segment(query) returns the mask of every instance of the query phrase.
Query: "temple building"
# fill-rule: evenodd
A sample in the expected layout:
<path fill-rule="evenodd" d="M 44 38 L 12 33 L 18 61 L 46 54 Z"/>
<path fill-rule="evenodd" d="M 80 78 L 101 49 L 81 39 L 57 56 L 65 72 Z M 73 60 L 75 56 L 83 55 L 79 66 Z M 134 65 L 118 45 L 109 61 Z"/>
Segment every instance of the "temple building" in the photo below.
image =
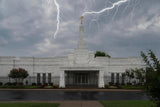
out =
<path fill-rule="evenodd" d="M 27 70 L 29 74 L 29 76 L 24 80 L 28 80 L 29 84 L 36 83 L 51 83 L 59 85 L 60 88 L 81 86 L 82 87 L 88 86 L 95 87 L 104 88 L 105 84 L 109 84 L 109 82 L 116 83 L 126 83 L 125 79 L 122 75 L 122 73 L 124 73 L 126 69 L 135 68 L 145 68 L 145 64 L 144 63 L 140 57 L 115 58 L 101 57 L 95 57 L 93 52 L 89 51 L 86 47 L 84 39 L 83 40 L 84 29 L 82 21 L 83 17 L 81 17 L 81 23 L 79 29 L 79 36 L 78 45 L 74 52 L 62 57 L 20 57 L 17 59 L 16 57 L 4 56 L 0 56 L 0 82 L 6 83 L 7 82 L 13 82 L 15 81 L 7 76 L 12 68 L 23 68 Z"/>

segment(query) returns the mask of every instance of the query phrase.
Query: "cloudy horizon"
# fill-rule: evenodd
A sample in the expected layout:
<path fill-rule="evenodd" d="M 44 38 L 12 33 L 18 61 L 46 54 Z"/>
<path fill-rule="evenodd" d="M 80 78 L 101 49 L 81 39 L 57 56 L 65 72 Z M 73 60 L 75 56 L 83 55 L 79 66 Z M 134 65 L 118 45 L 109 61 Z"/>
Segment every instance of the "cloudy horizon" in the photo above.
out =
<path fill-rule="evenodd" d="M 65 56 L 73 51 L 77 46 L 79 34 L 80 16 L 86 11 L 98 11 L 106 7 L 111 6 L 111 1 L 116 2 L 119 0 L 64 0 L 57 0 L 60 6 L 60 29 L 54 40 L 53 36 L 56 30 L 57 16 L 57 10 L 53 1 L 49 4 L 44 0 L 0 0 L 0 56 L 27 56 L 44 57 Z M 150 49 L 160 58 L 160 5 L 160 0 L 129 0 L 131 1 L 124 4 L 109 11 L 106 11 L 100 14 L 88 15 L 84 16 L 84 37 L 86 44 L 87 48 L 91 51 L 104 51 L 112 57 L 127 57 L 140 56 L 140 51 L 146 52 Z"/>

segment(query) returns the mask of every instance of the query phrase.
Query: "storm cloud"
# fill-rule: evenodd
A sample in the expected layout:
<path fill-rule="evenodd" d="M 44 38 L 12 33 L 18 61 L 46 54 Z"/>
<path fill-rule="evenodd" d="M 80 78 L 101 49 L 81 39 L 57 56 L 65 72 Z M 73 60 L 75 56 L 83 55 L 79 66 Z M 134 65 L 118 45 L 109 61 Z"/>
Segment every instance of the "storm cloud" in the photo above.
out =
<path fill-rule="evenodd" d="M 58 56 L 62 56 L 66 55 L 71 52 L 77 47 L 77 43 L 79 34 L 80 16 L 86 11 L 98 11 L 106 7 L 111 6 L 111 2 L 115 2 L 119 0 L 57 0 L 60 6 L 60 29 L 54 40 L 53 36 L 56 29 L 57 19 L 56 21 L 57 11 L 56 6 L 53 1 L 49 4 L 46 1 L 48 0 L 0 0 L 0 56 L 36 56 L 41 57 Z M 87 48 L 92 51 L 104 51 L 109 54 L 113 57 L 125 57 L 140 56 L 140 51 L 145 51 L 151 49 L 155 52 L 158 57 L 160 57 L 160 17 L 160 0 L 130 0 L 130 2 L 125 3 L 118 7 L 116 7 L 112 10 L 104 12 L 100 14 L 88 15 L 84 16 L 84 27 L 85 31 L 84 38 L 86 42 Z"/>

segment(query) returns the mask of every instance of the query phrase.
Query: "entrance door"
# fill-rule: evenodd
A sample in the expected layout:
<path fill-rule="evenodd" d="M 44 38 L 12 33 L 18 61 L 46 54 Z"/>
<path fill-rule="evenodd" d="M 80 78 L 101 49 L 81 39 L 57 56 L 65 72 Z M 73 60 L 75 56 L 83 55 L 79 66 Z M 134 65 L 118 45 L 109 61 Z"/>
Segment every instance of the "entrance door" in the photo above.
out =
<path fill-rule="evenodd" d="M 99 71 L 65 71 L 65 83 L 66 87 L 75 87 L 79 88 L 94 87 L 98 87 L 98 77 Z"/>
<path fill-rule="evenodd" d="M 79 85 L 83 85 L 88 84 L 88 73 L 75 73 L 75 84 Z"/>

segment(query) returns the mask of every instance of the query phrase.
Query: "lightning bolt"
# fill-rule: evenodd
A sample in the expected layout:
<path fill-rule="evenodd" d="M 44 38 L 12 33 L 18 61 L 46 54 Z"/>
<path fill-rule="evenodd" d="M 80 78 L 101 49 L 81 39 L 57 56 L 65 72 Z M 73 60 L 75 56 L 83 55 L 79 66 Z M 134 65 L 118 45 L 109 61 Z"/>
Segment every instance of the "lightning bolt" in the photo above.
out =
<path fill-rule="evenodd" d="M 56 20 L 57 18 L 57 23 L 56 30 L 54 34 L 54 38 L 56 38 L 56 36 L 59 30 L 60 24 L 60 7 L 57 1 L 58 0 L 43 0 L 42 8 L 43 6 L 46 12 L 48 18 L 51 14 L 53 12 L 51 11 L 53 6 L 52 5 L 53 1 L 56 6 L 57 12 L 57 16 Z"/>
<path fill-rule="evenodd" d="M 117 6 L 118 6 L 130 0 L 120 0 L 120 1 L 113 3 L 111 7 L 108 7 L 96 12 L 96 11 L 85 12 L 81 15 L 84 16 L 88 14 L 99 14 L 104 12 L 108 10 L 110 10 Z"/>
<path fill-rule="evenodd" d="M 60 12 L 59 3 L 58 5 L 57 0 L 54 0 L 55 6 L 56 4 L 57 12 L 57 26 L 56 30 L 54 34 L 54 38 L 56 38 L 56 36 L 59 30 L 60 20 Z"/>

